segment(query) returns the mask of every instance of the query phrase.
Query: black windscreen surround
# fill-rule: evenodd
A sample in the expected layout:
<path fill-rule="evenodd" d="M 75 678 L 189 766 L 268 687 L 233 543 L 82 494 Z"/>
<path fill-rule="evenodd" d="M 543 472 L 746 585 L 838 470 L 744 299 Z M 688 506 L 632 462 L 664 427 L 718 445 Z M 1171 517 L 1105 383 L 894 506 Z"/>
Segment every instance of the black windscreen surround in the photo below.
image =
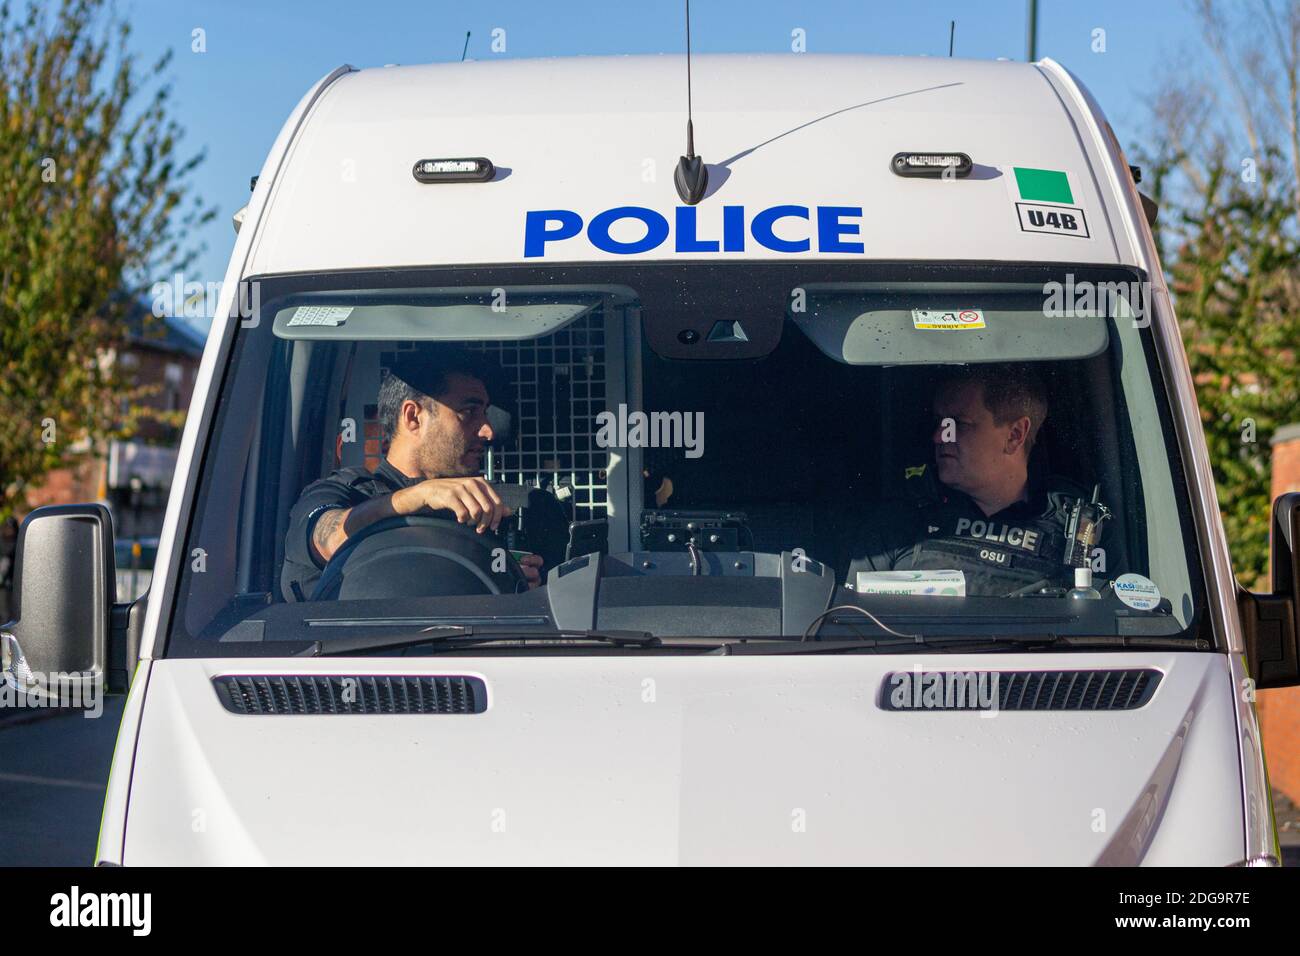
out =
<path fill-rule="evenodd" d="M 754 554 L 778 562 L 802 555 L 825 564 L 848 601 L 844 539 L 896 506 L 909 474 L 934 461 L 932 394 L 952 364 L 864 362 L 860 335 L 851 364 L 812 335 L 790 300 L 801 287 L 832 287 L 841 300 L 863 288 L 864 316 L 876 300 L 911 303 L 969 281 L 972 299 L 987 295 L 990 328 L 1012 309 L 997 297 L 1001 282 L 1021 300 L 1068 269 L 1075 282 L 1117 276 L 1121 270 L 1052 265 L 808 263 L 625 263 L 397 270 L 262 278 L 261 300 L 278 321 L 239 327 L 224 348 L 215 408 L 195 463 L 193 513 L 184 514 L 179 581 L 161 582 L 181 613 L 169 629 L 176 652 L 204 653 L 216 641 L 230 654 L 242 643 L 316 642 L 336 634 L 307 626 L 278 587 L 292 509 L 304 487 L 340 467 L 372 472 L 388 451 L 376 405 L 380 381 L 402 354 L 419 352 L 419 339 L 348 337 L 346 309 L 368 310 L 354 328 L 378 329 L 395 316 L 416 332 L 430 307 L 430 336 L 493 362 L 490 402 L 510 419 L 490 454 L 492 481 L 542 492 L 554 506 L 549 528 L 564 537 L 570 521 L 607 523 L 608 533 L 591 531 L 633 574 L 602 573 L 589 614 L 565 617 L 563 626 L 614 627 L 688 635 L 693 614 L 703 636 L 740 631 L 800 633 L 787 593 L 751 575 Z M 1101 354 L 1067 344 L 1032 364 L 1048 386 L 1049 415 L 1029 465 L 1033 474 L 1060 476 L 1100 498 L 1111 510 L 1106 576 L 1132 572 L 1161 579 L 1179 632 L 1198 627 L 1202 603 L 1191 513 L 1151 331 L 1110 317 Z M 316 602 L 310 615 L 338 618 L 357 630 L 397 606 L 411 620 L 500 616 L 550 627 L 576 607 L 548 603 L 545 587 L 539 595 L 356 595 L 358 600 Z M 712 550 L 738 549 L 725 582 L 666 563 L 642 573 L 642 553 L 684 548 L 680 527 L 704 513 L 727 516 Z M 701 417 L 699 442 L 633 443 L 626 428 L 611 442 L 599 437 L 602 421 L 634 414 Z M 478 340 L 438 339 L 438 307 L 470 308 L 445 317 L 448 329 L 485 315 L 490 333 Z M 1102 633 L 1156 635 L 1164 625 L 1120 606 Z M 908 318 L 881 359 L 897 353 L 898 336 L 944 335 Z M 335 323 L 316 336 L 308 319 L 291 327 L 303 305 Z M 491 312 L 497 288 L 506 302 L 515 287 L 529 290 L 506 314 Z M 579 304 L 570 314 L 536 312 L 547 286 L 556 288 L 547 305 Z M 545 549 L 544 575 L 561 568 L 567 547 Z M 963 612 L 993 625 L 989 595 Z M 1022 604 L 1002 611 L 1000 620 L 1037 618 Z M 1032 322 L 1032 310 L 1021 306 L 1016 321 Z M 511 322 L 532 326 L 511 338 Z"/>

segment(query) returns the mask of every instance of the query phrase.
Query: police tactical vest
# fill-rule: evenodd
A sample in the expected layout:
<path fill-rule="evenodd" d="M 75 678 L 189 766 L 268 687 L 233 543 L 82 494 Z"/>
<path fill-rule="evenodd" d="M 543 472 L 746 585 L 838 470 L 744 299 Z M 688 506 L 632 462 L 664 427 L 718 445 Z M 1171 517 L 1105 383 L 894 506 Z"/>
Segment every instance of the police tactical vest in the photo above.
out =
<path fill-rule="evenodd" d="M 1071 488 L 1069 481 L 1048 481 L 1055 487 L 1031 499 L 1040 508 L 1024 502 L 989 518 L 964 496 L 952 493 L 942 497 L 931 482 L 926 494 L 917 503 L 921 525 L 910 554 L 900 555 L 894 566 L 900 570 L 961 569 L 965 574 L 967 595 L 1001 595 L 1040 582 L 1071 586 L 1073 570 L 1063 562 L 1067 547 L 1066 529 L 1070 511 L 1082 490 Z"/>

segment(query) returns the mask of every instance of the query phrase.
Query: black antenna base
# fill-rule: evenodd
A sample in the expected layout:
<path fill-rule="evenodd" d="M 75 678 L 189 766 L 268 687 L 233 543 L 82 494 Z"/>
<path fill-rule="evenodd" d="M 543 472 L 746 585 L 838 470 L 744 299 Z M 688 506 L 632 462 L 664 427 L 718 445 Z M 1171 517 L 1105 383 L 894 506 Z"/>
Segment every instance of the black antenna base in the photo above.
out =
<path fill-rule="evenodd" d="M 681 156 L 674 172 L 674 182 L 677 192 L 684 203 L 692 206 L 698 204 L 704 196 L 708 186 L 708 174 L 706 166 L 700 156 Z"/>

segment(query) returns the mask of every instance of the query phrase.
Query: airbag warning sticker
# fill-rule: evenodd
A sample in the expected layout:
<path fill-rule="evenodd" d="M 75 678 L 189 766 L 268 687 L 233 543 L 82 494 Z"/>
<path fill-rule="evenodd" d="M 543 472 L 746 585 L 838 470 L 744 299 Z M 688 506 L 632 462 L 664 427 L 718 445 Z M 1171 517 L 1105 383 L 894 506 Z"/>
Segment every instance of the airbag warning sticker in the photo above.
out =
<path fill-rule="evenodd" d="M 1090 238 L 1083 209 L 1078 207 L 1017 202 L 1016 206 L 1022 231 Z"/>
<path fill-rule="evenodd" d="M 954 330 L 985 329 L 986 325 L 983 311 L 978 309 L 942 310 L 912 309 L 912 317 L 914 328 L 920 330 Z"/>

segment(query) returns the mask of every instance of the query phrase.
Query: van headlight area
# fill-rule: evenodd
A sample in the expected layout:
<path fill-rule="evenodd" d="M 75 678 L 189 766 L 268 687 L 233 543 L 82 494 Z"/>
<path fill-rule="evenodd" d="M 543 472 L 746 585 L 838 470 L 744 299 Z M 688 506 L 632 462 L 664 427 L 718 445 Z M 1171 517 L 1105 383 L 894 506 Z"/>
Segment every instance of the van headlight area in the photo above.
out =
<path fill-rule="evenodd" d="M 1300 495 L 1277 501 L 1273 593 L 1240 594 L 1233 580 L 1188 368 L 1140 196 L 1109 126 L 1087 92 L 1059 64 L 808 55 L 694 58 L 694 137 L 678 185 L 680 57 L 592 58 L 332 71 L 305 95 L 268 156 L 242 220 L 188 420 L 150 589 L 131 606 L 113 605 L 112 525 L 96 506 L 37 510 L 21 531 L 22 613 L 5 642 L 8 671 L 33 694 L 54 693 L 53 671 L 101 675 L 127 696 L 96 859 L 107 864 L 787 864 L 1268 865 L 1278 857 L 1252 692 L 1296 683 L 1294 543 Z"/>

